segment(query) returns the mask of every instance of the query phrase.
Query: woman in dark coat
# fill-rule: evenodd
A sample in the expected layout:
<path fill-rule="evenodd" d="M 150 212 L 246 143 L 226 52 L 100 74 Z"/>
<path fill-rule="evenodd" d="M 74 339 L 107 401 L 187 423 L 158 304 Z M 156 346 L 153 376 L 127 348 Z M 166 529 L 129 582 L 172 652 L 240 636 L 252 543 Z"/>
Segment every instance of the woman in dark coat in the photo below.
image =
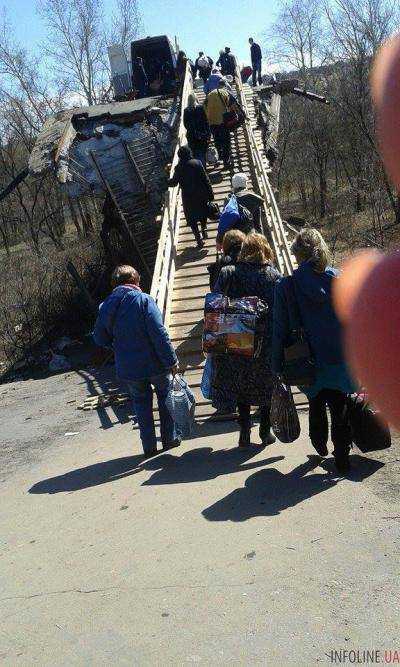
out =
<path fill-rule="evenodd" d="M 169 187 L 173 186 L 180 185 L 182 192 L 182 198 L 184 214 L 188 224 L 191 227 L 199 248 L 204 247 L 204 242 L 200 235 L 198 224 L 200 221 L 203 239 L 208 238 L 207 231 L 208 203 L 214 199 L 211 183 L 202 164 L 199 160 L 193 159 L 190 149 L 186 146 L 182 146 L 178 151 L 179 161 L 175 169 L 173 177 L 168 183 Z"/>
<path fill-rule="evenodd" d="M 225 233 L 222 243 L 223 254 L 217 257 L 217 261 L 207 267 L 210 278 L 210 290 L 213 292 L 221 271 L 224 267 L 236 264 L 246 235 L 241 231 L 237 229 L 232 229 Z"/>
<path fill-rule="evenodd" d="M 228 354 L 215 356 L 215 368 L 212 384 L 213 397 L 222 403 L 234 402 L 238 405 L 240 428 L 239 447 L 250 447 L 251 420 L 250 415 L 251 406 L 260 406 L 260 436 L 263 445 L 272 444 L 275 440 L 270 430 L 270 409 L 273 384 L 273 376 L 271 368 L 272 316 L 275 284 L 282 278 L 272 264 L 272 251 L 265 237 L 256 233 L 251 233 L 245 239 L 236 265 L 223 268 L 214 290 L 231 298 L 240 298 L 246 296 L 258 296 L 267 306 L 264 334 L 261 350 L 258 356 L 254 358 Z"/>
<path fill-rule="evenodd" d="M 193 157 L 201 161 L 204 167 L 206 166 L 206 156 L 211 134 L 207 116 L 203 106 L 196 103 L 196 98 L 194 94 L 188 95 L 188 106 L 184 111 L 183 120 L 186 131 L 188 144 L 193 154 Z"/>
<path fill-rule="evenodd" d="M 273 345 L 273 369 L 279 375 L 282 371 L 284 349 L 291 341 L 290 303 L 294 296 L 297 303 L 306 337 L 313 354 L 316 368 L 316 378 L 313 385 L 302 389 L 309 399 L 309 432 L 311 441 L 318 454 L 327 456 L 328 427 L 327 405 L 331 416 L 331 435 L 334 447 L 334 458 L 339 472 L 346 472 L 349 468 L 349 455 L 352 439 L 350 428 L 345 417 L 345 408 L 348 394 L 355 391 L 355 386 L 348 373 L 343 354 L 342 343 L 342 330 L 332 304 L 332 288 L 338 272 L 329 265 L 329 250 L 319 231 L 314 229 L 302 229 L 291 246 L 299 266 L 290 278 L 285 277 L 277 287 L 274 310 Z"/>

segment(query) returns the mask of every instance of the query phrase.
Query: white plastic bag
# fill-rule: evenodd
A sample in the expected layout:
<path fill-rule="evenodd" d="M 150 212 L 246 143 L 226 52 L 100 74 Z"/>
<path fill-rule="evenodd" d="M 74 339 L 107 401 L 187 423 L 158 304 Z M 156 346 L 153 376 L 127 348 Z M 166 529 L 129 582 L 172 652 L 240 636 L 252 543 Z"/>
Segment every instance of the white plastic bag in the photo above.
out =
<path fill-rule="evenodd" d="M 218 155 L 216 149 L 213 147 L 209 147 L 207 151 L 206 158 L 206 162 L 210 165 L 215 165 L 218 161 Z"/>
<path fill-rule="evenodd" d="M 190 437 L 194 423 L 195 405 L 195 398 L 187 383 L 182 376 L 176 374 L 173 379 L 171 387 L 166 400 L 167 407 L 174 421 L 176 429 L 180 437 Z"/>

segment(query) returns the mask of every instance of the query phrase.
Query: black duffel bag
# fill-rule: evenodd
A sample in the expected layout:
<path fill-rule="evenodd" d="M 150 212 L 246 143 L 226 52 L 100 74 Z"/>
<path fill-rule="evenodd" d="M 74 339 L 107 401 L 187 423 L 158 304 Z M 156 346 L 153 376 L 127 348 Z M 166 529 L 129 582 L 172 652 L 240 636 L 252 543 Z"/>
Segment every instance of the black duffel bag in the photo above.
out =
<path fill-rule="evenodd" d="M 346 408 L 347 417 L 352 431 L 352 439 L 355 445 L 364 453 L 373 452 L 390 448 L 391 444 L 391 436 L 389 427 L 387 423 L 382 417 L 369 403 L 367 397 L 363 392 L 359 394 L 353 394 L 348 397 Z"/>
<path fill-rule="evenodd" d="M 271 426 L 274 433 L 279 440 L 284 443 L 291 443 L 298 439 L 300 435 L 300 423 L 296 407 L 290 387 L 279 381 L 274 385 L 271 402 L 270 419 Z"/>
<path fill-rule="evenodd" d="M 210 201 L 207 205 L 207 218 L 211 220 L 218 220 L 220 215 L 220 210 L 218 205 L 216 202 Z"/>

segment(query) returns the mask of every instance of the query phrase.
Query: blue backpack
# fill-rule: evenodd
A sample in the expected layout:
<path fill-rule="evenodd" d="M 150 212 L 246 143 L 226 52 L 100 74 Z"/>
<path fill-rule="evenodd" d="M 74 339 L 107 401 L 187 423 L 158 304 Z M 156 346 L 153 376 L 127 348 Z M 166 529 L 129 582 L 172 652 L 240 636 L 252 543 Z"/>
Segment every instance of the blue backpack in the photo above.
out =
<path fill-rule="evenodd" d="M 242 231 L 246 234 L 250 233 L 254 229 L 253 221 L 253 217 L 249 210 L 240 204 L 237 200 L 236 196 L 232 194 L 228 202 L 221 213 L 219 223 L 217 234 L 217 238 L 222 239 L 226 232 L 232 229 L 238 229 Z"/>
<path fill-rule="evenodd" d="M 238 224 L 240 220 L 240 216 L 238 204 L 237 200 L 235 195 L 231 195 L 230 199 L 224 208 L 220 216 L 217 235 L 222 237 L 226 232 L 233 228 Z"/>

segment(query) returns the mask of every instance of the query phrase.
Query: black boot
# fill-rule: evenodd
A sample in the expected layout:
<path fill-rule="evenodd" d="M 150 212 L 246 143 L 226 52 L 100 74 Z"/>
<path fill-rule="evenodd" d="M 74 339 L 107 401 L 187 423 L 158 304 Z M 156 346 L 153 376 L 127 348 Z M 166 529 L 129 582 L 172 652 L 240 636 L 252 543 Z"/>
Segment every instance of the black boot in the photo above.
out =
<path fill-rule="evenodd" d="M 343 448 L 339 450 L 336 448 L 333 453 L 334 454 L 335 464 L 337 469 L 339 473 L 344 475 L 350 472 L 351 468 L 351 465 L 349 457 L 349 449 L 343 449 Z"/>
<path fill-rule="evenodd" d="M 201 223 L 202 236 L 204 240 L 205 240 L 209 238 L 208 236 L 207 225 L 206 223 Z"/>
<path fill-rule="evenodd" d="M 202 248 L 204 247 L 204 242 L 200 234 L 197 222 L 193 222 L 195 223 L 190 223 L 190 226 L 194 235 L 197 245 L 197 247 L 201 249 Z"/>
<path fill-rule="evenodd" d="M 314 448 L 321 457 L 325 457 L 328 456 L 328 449 L 327 444 L 323 442 L 319 442 L 312 440 L 312 444 Z"/>
<path fill-rule="evenodd" d="M 197 233 L 195 233 L 195 238 L 197 243 L 197 247 L 200 249 L 202 249 L 204 246 L 205 245 L 203 239 L 202 239 L 200 234 L 198 230 L 197 229 Z"/>
<path fill-rule="evenodd" d="M 265 448 L 267 444 L 268 445 L 273 445 L 276 440 L 275 436 L 272 432 L 270 423 L 263 420 L 261 420 L 260 425 L 260 439 Z"/>
<path fill-rule="evenodd" d="M 276 442 L 276 438 L 271 431 L 269 415 L 263 414 L 263 411 L 261 411 L 261 415 L 259 431 L 259 435 L 263 446 L 274 444 Z"/>
<path fill-rule="evenodd" d="M 251 425 L 250 421 L 246 421 L 245 423 L 244 421 L 240 423 L 239 447 L 249 447 L 251 443 Z"/>

